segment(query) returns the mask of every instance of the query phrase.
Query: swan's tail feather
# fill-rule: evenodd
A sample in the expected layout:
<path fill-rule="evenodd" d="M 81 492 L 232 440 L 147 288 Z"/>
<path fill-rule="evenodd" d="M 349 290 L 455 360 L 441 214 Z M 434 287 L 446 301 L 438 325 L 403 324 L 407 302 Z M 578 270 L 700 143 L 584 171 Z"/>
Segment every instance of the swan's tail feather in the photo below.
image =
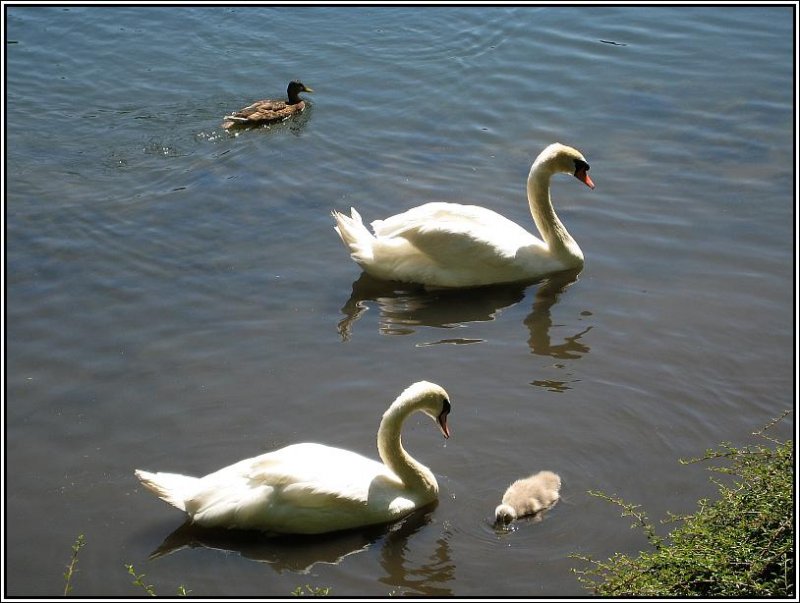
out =
<path fill-rule="evenodd" d="M 361 216 L 354 208 L 351 208 L 351 216 L 347 216 L 342 213 L 335 210 L 331 212 L 336 224 L 334 228 L 339 235 L 343 242 L 348 248 L 354 261 L 360 265 L 371 262 L 373 255 L 373 245 L 375 238 L 369 231 L 363 223 Z"/>
<path fill-rule="evenodd" d="M 160 498 L 171 505 L 186 512 L 185 501 L 193 496 L 197 488 L 197 478 L 176 474 L 159 472 L 158 474 L 136 469 L 135 474 L 142 484 Z"/>

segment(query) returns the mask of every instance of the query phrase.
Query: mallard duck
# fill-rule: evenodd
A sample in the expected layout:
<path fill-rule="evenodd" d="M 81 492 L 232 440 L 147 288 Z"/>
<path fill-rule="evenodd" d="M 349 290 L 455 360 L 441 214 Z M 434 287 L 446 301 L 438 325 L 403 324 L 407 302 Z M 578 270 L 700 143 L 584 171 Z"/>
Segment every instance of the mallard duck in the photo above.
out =
<path fill-rule="evenodd" d="M 357 211 L 351 208 L 350 217 L 334 210 L 335 229 L 350 252 L 352 259 L 371 275 L 381 279 L 416 283 L 431 287 L 468 287 L 533 280 L 555 272 L 583 267 L 584 254 L 556 215 L 550 198 L 550 179 L 556 173 L 566 173 L 572 175 L 589 187 L 594 189 L 594 184 L 588 174 L 589 164 L 578 150 L 555 142 L 544 149 L 532 164 L 527 181 L 527 196 L 533 219 L 541 235 L 541 239 L 496 212 L 480 206 L 440 202 L 428 203 L 371 224 L 374 234 L 367 229 Z"/>
<path fill-rule="evenodd" d="M 222 128 L 228 129 L 234 126 L 249 126 L 281 121 L 295 114 L 302 112 L 305 108 L 305 101 L 298 96 L 300 92 L 310 93 L 314 91 L 299 81 L 291 81 L 287 89 L 288 101 L 268 99 L 260 100 L 230 115 L 224 117 Z"/>
<path fill-rule="evenodd" d="M 377 434 L 377 446 L 382 463 L 351 451 L 315 443 L 296 444 L 241 461 L 199 478 L 179 474 L 136 470 L 135 474 L 145 487 L 167 502 L 188 514 L 193 523 L 201 526 L 261 530 L 269 532 L 315 534 L 391 522 L 435 501 L 438 496 L 438 485 L 432 471 L 408 455 L 401 442 L 401 428 L 408 416 L 419 411 L 431 417 L 446 439 L 450 436 L 447 419 L 451 406 L 446 390 L 435 384 L 421 380 L 403 391 L 383 415 Z"/>
<path fill-rule="evenodd" d="M 541 471 L 527 478 L 518 480 L 508 487 L 502 499 L 502 503 L 495 509 L 496 525 L 506 525 L 520 517 L 536 514 L 551 507 L 558 501 L 561 484 L 561 480 L 558 475 L 550 471 Z"/>

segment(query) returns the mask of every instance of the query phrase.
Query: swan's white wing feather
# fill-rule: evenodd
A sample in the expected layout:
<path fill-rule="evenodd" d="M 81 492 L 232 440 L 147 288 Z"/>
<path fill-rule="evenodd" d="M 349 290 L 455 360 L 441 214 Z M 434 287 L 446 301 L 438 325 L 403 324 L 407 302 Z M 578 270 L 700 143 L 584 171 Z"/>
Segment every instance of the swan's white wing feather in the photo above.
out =
<path fill-rule="evenodd" d="M 547 249 L 544 243 L 521 227 L 493 211 L 478 206 L 435 202 L 420 206 L 384 220 L 371 223 L 376 234 L 373 246 L 373 260 L 366 267 L 378 277 L 445 286 L 478 285 L 517 280 L 526 276 L 527 264 L 532 256 L 547 259 Z"/>
<path fill-rule="evenodd" d="M 349 527 L 353 524 L 363 523 L 365 516 L 372 512 L 377 513 L 375 521 L 380 521 L 387 512 L 390 503 L 403 489 L 402 483 L 383 464 L 353 452 L 317 444 L 296 444 L 273 452 L 239 462 L 202 478 L 199 490 L 186 504 L 186 508 L 195 521 L 203 525 L 266 529 L 296 532 L 314 532 L 323 526 L 326 530 L 334 526 Z M 384 504 L 374 504 L 384 499 Z"/>
<path fill-rule="evenodd" d="M 276 451 L 256 457 L 249 472 L 249 478 L 254 481 L 268 483 L 272 485 L 283 485 L 307 482 L 311 483 L 337 485 L 345 483 L 368 483 L 374 476 L 387 474 L 387 469 L 384 464 L 351 451 L 314 443 L 302 443 L 288 446 Z"/>
<path fill-rule="evenodd" d="M 377 238 L 404 238 L 425 253 L 438 257 L 446 252 L 455 255 L 465 251 L 492 256 L 512 257 L 519 247 L 539 243 L 544 247 L 544 243 L 515 223 L 495 212 L 479 206 L 440 202 L 432 202 L 414 208 L 386 219 L 373 221 L 371 225 Z"/>

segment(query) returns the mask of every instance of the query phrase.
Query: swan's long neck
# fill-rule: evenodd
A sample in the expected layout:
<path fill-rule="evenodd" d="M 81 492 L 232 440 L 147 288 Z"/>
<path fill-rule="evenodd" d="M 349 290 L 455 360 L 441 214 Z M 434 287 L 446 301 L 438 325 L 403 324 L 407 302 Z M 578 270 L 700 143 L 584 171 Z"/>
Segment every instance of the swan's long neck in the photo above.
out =
<path fill-rule="evenodd" d="M 384 414 L 378 431 L 377 442 L 379 454 L 384 464 L 399 477 L 408 490 L 427 499 L 434 500 L 438 492 L 438 484 L 431 471 L 426 467 L 411 457 L 402 446 L 401 437 L 401 429 L 406 418 L 418 408 L 414 399 L 401 399 L 396 401 Z"/>
<path fill-rule="evenodd" d="M 553 173 L 548 168 L 546 163 L 535 162 L 532 167 L 527 182 L 527 193 L 531 212 L 535 223 L 541 235 L 551 254 L 565 260 L 571 260 L 577 265 L 583 262 L 583 254 L 578 245 L 569 233 L 556 214 L 551 201 L 550 192 L 550 180 Z"/>

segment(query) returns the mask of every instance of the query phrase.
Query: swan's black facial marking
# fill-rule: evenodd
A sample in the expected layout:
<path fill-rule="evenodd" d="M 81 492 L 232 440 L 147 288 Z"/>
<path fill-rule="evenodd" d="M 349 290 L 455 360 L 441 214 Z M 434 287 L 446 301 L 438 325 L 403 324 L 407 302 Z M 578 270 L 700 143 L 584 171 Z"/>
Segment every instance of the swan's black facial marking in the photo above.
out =
<path fill-rule="evenodd" d="M 579 180 L 588 186 L 590 188 L 594 190 L 595 186 L 591 178 L 589 177 L 588 172 L 590 168 L 589 164 L 585 160 L 574 158 L 575 171 L 573 175 Z"/>
<path fill-rule="evenodd" d="M 575 176 L 582 172 L 588 171 L 590 168 L 589 164 L 585 161 L 580 159 L 574 159 L 575 169 Z"/>
<path fill-rule="evenodd" d="M 437 418 L 437 422 L 443 434 L 446 439 L 450 437 L 450 434 L 447 423 L 447 417 L 451 410 L 451 406 L 449 401 L 447 398 L 443 398 L 442 409 Z"/>

